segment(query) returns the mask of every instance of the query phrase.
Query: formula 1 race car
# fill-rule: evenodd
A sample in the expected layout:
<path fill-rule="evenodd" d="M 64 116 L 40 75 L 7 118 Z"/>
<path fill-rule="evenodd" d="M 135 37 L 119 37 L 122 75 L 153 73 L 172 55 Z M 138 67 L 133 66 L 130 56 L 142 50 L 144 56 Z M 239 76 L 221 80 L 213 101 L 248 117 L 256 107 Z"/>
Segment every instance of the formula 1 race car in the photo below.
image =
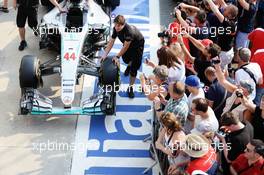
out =
<path fill-rule="evenodd" d="M 107 44 L 110 35 L 111 23 L 110 12 L 107 16 L 105 8 L 103 11 L 103 7 L 91 0 L 71 0 L 62 2 L 64 9 L 67 8 L 67 13 L 60 13 L 56 7 L 46 14 L 43 18 L 39 28 L 41 39 L 39 44 L 41 49 L 50 47 L 57 48 L 60 54 L 56 57 L 41 64 L 39 59 L 35 56 L 29 55 L 24 56 L 21 61 L 19 73 L 20 86 L 21 90 L 20 109 L 20 113 L 24 115 L 27 114 L 80 114 L 99 115 L 104 114 L 111 115 L 115 113 L 115 103 L 116 91 L 119 86 L 120 81 L 119 68 L 112 62 L 112 58 L 109 57 L 100 63 L 99 53 Z M 83 74 L 95 76 L 99 77 L 99 85 L 101 90 L 96 94 L 89 98 L 82 101 L 81 105 L 77 107 L 72 106 L 75 94 L 75 87 L 79 79 Z M 62 107 L 54 107 L 51 99 L 40 93 L 37 89 L 43 85 L 42 76 L 59 73 L 61 78 L 61 95 Z"/>

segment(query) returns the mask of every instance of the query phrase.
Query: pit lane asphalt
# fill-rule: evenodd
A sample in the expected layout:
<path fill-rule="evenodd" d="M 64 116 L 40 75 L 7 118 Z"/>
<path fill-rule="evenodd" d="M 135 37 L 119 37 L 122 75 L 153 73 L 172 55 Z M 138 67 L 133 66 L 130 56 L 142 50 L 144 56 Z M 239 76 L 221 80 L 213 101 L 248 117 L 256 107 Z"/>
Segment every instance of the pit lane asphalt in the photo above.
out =
<path fill-rule="evenodd" d="M 0 175 L 31 175 L 36 174 L 47 175 L 58 174 L 56 175 L 70 174 L 71 165 L 73 150 L 64 146 L 61 150 L 55 149 L 46 150 L 41 153 L 38 147 L 41 143 L 43 148 L 49 144 L 52 149 L 52 142 L 54 148 L 56 144 L 62 143 L 70 145 L 74 142 L 77 118 L 77 116 L 24 116 L 18 115 L 18 110 L 20 94 L 19 82 L 18 75 L 20 62 L 23 55 L 37 55 L 42 62 L 57 55 L 56 53 L 49 50 L 39 50 L 38 45 L 39 38 L 34 36 L 31 29 L 27 28 L 26 33 L 26 39 L 28 43 L 28 47 L 22 52 L 18 51 L 18 46 L 20 41 L 16 24 L 16 11 L 12 8 L 8 14 L 0 12 Z M 40 91 L 51 97 L 55 105 L 60 105 L 60 79 L 59 75 L 44 77 L 44 87 Z M 75 104 L 78 104 L 81 96 L 81 84 L 76 89 Z M 44 13 L 43 7 L 39 7 L 39 20 Z M 12 5 L 12 1 L 9 0 L 9 9 Z"/>

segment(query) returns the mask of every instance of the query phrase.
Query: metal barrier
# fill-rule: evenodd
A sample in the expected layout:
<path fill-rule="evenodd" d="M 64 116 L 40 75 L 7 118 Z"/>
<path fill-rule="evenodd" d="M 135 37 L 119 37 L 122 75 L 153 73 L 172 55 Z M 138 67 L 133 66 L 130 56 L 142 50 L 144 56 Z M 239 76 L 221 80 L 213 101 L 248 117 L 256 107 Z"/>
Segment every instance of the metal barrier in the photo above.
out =
<path fill-rule="evenodd" d="M 151 136 L 150 136 L 142 141 L 147 142 L 145 141 L 150 140 L 151 141 L 150 146 L 150 153 L 152 157 L 155 161 L 152 166 L 151 166 L 144 171 L 143 174 L 145 174 L 157 164 L 158 164 L 159 167 L 161 171 L 159 174 L 160 175 L 167 175 L 167 173 L 169 166 L 169 162 L 166 154 L 165 154 L 161 151 L 157 149 L 156 150 L 155 143 L 157 139 L 158 139 L 160 127 L 160 123 L 157 118 L 156 112 L 153 107 L 153 117 L 151 122 L 152 126 L 152 131 Z"/>

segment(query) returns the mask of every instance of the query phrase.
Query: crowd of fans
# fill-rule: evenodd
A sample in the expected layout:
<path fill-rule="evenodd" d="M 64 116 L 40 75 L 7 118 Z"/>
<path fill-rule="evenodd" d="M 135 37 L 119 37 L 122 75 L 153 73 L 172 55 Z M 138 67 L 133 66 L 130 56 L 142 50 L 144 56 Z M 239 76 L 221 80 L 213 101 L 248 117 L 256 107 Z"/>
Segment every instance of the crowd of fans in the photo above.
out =
<path fill-rule="evenodd" d="M 140 79 L 142 88 L 149 100 L 153 101 L 157 118 L 160 124 L 159 136 L 155 143 L 157 149 L 161 150 L 166 155 L 170 165 L 164 174 L 188 174 L 259 175 L 264 175 L 264 137 L 262 133 L 264 129 L 264 84 L 263 80 L 264 66 L 264 14 L 264 0 L 258 0 L 186 0 L 179 2 L 172 13 L 175 19 L 169 24 L 168 29 L 158 34 L 163 45 L 157 50 L 158 64 L 148 59 L 144 63 L 153 68 L 153 74 L 148 77 L 141 75 Z"/>

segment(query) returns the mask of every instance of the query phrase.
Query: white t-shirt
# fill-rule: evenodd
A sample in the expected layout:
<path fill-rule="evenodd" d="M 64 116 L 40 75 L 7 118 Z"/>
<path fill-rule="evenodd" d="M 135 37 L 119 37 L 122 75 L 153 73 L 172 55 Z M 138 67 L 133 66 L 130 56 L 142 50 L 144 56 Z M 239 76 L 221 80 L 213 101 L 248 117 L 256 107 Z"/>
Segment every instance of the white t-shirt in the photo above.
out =
<path fill-rule="evenodd" d="M 204 90 L 201 88 L 199 88 L 199 93 L 196 95 L 195 95 L 191 93 L 188 97 L 188 103 L 189 109 L 191 109 L 191 105 L 193 100 L 199 98 L 205 98 Z"/>
<path fill-rule="evenodd" d="M 180 81 L 184 83 L 186 77 L 185 76 L 185 67 L 184 63 L 180 60 L 178 60 L 182 63 L 181 64 L 177 64 L 178 67 L 173 67 L 169 68 L 168 78 L 169 82 L 170 83 L 174 81 Z"/>
<path fill-rule="evenodd" d="M 201 116 L 200 115 L 196 115 L 195 118 L 194 128 L 191 131 L 191 133 L 199 133 L 203 134 L 205 132 L 216 132 L 218 130 L 219 126 L 218 120 L 217 119 L 212 108 L 208 107 L 208 109 L 209 117 L 206 119 L 201 118 Z"/>
<path fill-rule="evenodd" d="M 238 85 L 241 80 L 249 80 L 249 82 L 254 89 L 252 93 L 250 95 L 250 99 L 253 100 L 255 98 L 256 94 L 256 85 L 254 81 L 246 71 L 245 71 L 241 68 L 242 69 L 238 69 L 235 74 L 235 81 Z M 251 72 L 252 72 L 255 78 L 258 84 L 259 80 L 263 77 L 261 70 L 261 69 L 258 63 L 250 63 L 244 67 L 248 68 Z"/>

